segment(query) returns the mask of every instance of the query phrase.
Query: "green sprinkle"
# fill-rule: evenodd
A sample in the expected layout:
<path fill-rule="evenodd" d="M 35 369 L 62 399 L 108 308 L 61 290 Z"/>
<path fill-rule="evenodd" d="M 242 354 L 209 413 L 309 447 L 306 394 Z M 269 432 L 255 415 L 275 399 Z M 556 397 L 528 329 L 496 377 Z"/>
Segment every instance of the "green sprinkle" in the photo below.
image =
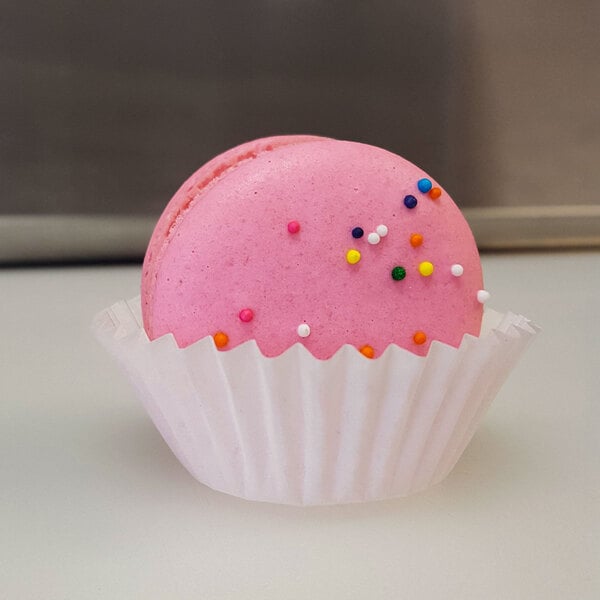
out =
<path fill-rule="evenodd" d="M 392 278 L 397 281 L 404 279 L 406 275 L 406 271 L 404 267 L 400 266 L 397 266 L 392 269 L 391 274 Z"/>

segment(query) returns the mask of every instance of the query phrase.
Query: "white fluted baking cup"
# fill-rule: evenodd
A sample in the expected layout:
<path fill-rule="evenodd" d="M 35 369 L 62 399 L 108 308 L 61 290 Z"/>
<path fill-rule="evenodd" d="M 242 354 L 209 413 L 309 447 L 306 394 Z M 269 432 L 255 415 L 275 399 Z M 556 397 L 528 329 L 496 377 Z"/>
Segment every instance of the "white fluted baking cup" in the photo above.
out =
<path fill-rule="evenodd" d="M 360 502 L 402 496 L 421 491 L 445 478 L 459 459 L 494 396 L 539 329 L 525 318 L 511 313 L 503 315 L 486 308 L 480 337 L 465 335 L 459 349 L 434 341 L 426 358 L 392 345 L 378 359 L 367 359 L 352 346 L 344 346 L 329 360 L 318 360 L 299 343 L 276 358 L 265 358 L 252 340 L 226 352 L 217 350 L 210 336 L 186 348 L 178 348 L 171 334 L 150 342 L 141 324 L 139 298 L 118 302 L 95 317 L 92 327 L 97 337 L 127 372 L 152 420 L 176 456 L 196 479 L 217 490 L 252 500 L 301 505 Z"/>

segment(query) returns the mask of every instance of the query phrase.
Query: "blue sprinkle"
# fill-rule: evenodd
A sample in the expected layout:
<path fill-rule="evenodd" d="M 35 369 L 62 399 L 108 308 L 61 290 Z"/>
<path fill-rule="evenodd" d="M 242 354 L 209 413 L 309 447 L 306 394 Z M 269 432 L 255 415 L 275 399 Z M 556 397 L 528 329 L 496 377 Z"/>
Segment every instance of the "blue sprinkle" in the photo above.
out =
<path fill-rule="evenodd" d="M 406 195 L 404 199 L 404 204 L 407 208 L 412 209 L 416 207 L 417 203 L 417 199 L 412 195 Z"/>
<path fill-rule="evenodd" d="M 418 180 L 417 185 L 420 192 L 427 193 L 432 187 L 432 183 L 429 179 L 425 178 Z"/>
<path fill-rule="evenodd" d="M 356 227 L 352 229 L 352 236 L 357 239 L 362 237 L 364 234 L 364 230 L 360 227 Z"/>

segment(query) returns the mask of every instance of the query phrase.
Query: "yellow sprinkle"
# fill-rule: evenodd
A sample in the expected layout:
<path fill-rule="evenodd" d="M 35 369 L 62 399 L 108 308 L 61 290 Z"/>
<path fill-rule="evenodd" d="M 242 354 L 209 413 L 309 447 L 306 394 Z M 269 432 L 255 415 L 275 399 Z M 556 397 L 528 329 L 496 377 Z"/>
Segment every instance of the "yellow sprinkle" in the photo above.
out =
<path fill-rule="evenodd" d="M 355 264 L 359 262 L 361 258 L 361 254 L 358 250 L 354 249 L 352 249 L 348 251 L 346 255 L 346 259 L 349 264 Z"/>
<path fill-rule="evenodd" d="M 434 265 L 430 262 L 429 261 L 425 261 L 420 263 L 418 268 L 419 272 L 422 276 L 429 276 L 433 273 L 434 269 Z"/>

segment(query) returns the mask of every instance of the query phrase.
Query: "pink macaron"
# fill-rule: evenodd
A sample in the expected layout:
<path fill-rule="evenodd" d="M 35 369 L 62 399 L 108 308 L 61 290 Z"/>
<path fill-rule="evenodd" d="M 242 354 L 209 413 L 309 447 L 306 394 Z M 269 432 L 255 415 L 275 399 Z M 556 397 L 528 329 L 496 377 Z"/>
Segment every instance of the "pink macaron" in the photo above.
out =
<path fill-rule="evenodd" d="M 144 262 L 142 285 L 142 309 L 145 331 L 151 340 L 170 333 L 181 348 L 212 335 L 218 348 L 227 350 L 253 339 L 266 357 L 278 356 L 298 342 L 319 359 L 328 359 L 344 344 L 352 345 L 369 358 L 378 358 L 391 343 L 423 356 L 434 339 L 457 348 L 465 334 L 479 335 L 484 301 L 481 266 L 475 240 L 461 212 L 441 185 L 414 164 L 388 151 L 364 144 L 310 136 L 279 136 L 252 141 L 225 152 L 199 169 L 184 183 L 167 206 L 154 231 Z"/>

